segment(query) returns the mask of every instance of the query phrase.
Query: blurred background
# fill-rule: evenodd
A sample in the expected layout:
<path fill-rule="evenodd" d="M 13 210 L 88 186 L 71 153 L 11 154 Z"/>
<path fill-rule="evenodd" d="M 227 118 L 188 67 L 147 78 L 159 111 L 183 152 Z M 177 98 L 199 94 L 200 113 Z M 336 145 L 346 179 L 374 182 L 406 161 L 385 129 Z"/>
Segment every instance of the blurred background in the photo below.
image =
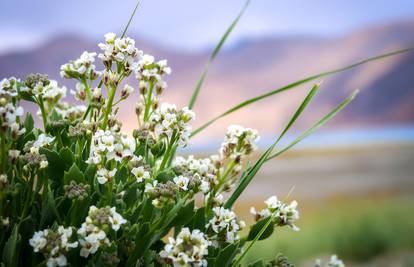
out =
<path fill-rule="evenodd" d="M 258 243 L 249 257 L 272 259 L 278 252 L 282 252 L 298 265 L 311 266 L 312 259 L 336 253 L 351 266 L 414 266 L 414 53 L 410 52 L 367 64 L 325 79 L 321 90 L 297 124 L 282 143 L 282 147 L 325 114 L 355 89 L 362 90 L 358 98 L 334 119 L 315 134 L 289 152 L 267 164 L 245 193 L 236 209 L 247 222 L 252 220 L 247 210 L 253 205 L 261 206 L 264 199 L 275 194 L 282 198 L 294 187 L 289 199 L 299 200 L 301 207 L 300 233 L 295 233 L 286 229 L 278 230 L 274 238 Z M 211 68 L 195 108 L 197 114 L 196 127 L 241 101 L 313 74 L 344 66 L 368 57 L 395 50 L 414 46 L 414 0 L 285 1 L 262 0 L 252 2 Z M 135 4 L 134 0 L 114 1 L 106 0 L 70 1 L 36 0 L 1 0 L 0 5 L 0 78 L 11 76 L 22 78 L 32 72 L 48 73 L 50 77 L 64 82 L 70 90 L 74 83 L 60 80 L 58 67 L 71 59 L 75 59 L 84 51 L 98 51 L 97 44 L 106 32 L 121 33 Z M 164 100 L 185 106 L 213 48 L 244 4 L 242 0 L 179 1 L 143 0 L 128 33 L 137 40 L 137 47 L 159 59 L 166 58 L 173 69 Z M 260 149 L 265 149 L 281 130 L 312 85 L 308 84 L 257 103 L 219 121 L 193 140 L 191 148 L 181 152 L 202 155 L 216 152 L 228 125 L 235 123 L 258 129 L 261 135 Z M 139 97 L 135 95 L 125 102 L 119 113 L 126 132 L 136 127 L 131 109 Z M 27 110 L 34 111 L 33 107 L 27 106 Z"/>

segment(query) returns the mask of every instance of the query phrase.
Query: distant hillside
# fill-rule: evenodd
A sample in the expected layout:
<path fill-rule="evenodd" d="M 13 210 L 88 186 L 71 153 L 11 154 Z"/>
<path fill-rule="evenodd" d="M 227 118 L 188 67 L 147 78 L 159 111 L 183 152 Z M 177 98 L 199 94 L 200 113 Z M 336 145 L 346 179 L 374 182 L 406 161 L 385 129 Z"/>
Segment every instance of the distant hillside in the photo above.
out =
<path fill-rule="evenodd" d="M 342 66 L 370 56 L 414 45 L 414 21 L 410 21 L 370 27 L 339 38 L 327 39 L 312 37 L 298 37 L 270 38 L 246 40 L 223 51 L 212 66 L 196 107 L 198 125 L 240 101 L 312 74 Z M 351 91 L 358 88 L 363 90 L 357 100 L 329 125 L 332 127 L 349 127 L 361 125 L 367 126 L 401 124 L 414 124 L 414 53 L 406 54 L 368 64 L 326 79 L 322 89 L 306 115 L 297 127 L 302 128 L 311 123 L 340 101 Z M 42 46 L 26 52 L 16 52 L 0 55 L 0 77 L 14 76 L 23 77 L 31 72 L 45 72 L 57 80 L 60 65 L 79 56 L 83 50 L 98 51 L 97 44 L 98 40 L 91 40 L 85 37 L 67 34 L 56 37 Z M 219 122 L 208 131 L 210 137 L 222 136 L 226 125 L 230 123 L 237 123 L 257 128 L 266 136 L 276 132 L 288 119 L 310 86 L 308 85 L 258 103 Z M 173 69 L 173 74 L 168 79 L 170 87 L 167 91 L 165 100 L 185 105 L 189 98 L 193 87 L 209 54 L 208 52 L 192 53 L 174 50 L 137 38 L 138 46 L 146 52 L 153 54 L 157 58 L 167 58 Z M 119 112 L 128 130 L 134 127 L 135 119 L 131 118 L 129 109 L 138 98 L 132 96 Z M 64 81 L 70 88 L 72 83 Z"/>

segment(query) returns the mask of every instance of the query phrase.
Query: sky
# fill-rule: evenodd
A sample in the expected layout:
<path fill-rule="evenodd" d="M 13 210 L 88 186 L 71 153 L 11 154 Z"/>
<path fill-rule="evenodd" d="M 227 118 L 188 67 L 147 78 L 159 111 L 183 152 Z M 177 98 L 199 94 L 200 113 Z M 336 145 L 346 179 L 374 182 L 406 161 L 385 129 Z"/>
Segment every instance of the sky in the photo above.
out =
<path fill-rule="evenodd" d="M 324 36 L 341 35 L 364 26 L 398 20 L 414 19 L 414 1 L 410 0 L 311 0 L 291 0 L 287 1 L 273 0 L 252 0 L 247 11 L 229 40 L 230 44 L 245 39 L 273 35 L 315 35 Z M 110 31 L 121 32 L 137 0 L 73 0 L 69 1 L 45 0 L 0 0 L 0 51 L 29 48 L 46 40 L 54 35 L 70 32 L 97 38 Z M 245 1 L 241 0 L 175 0 L 143 0 L 129 31 L 172 48 L 192 50 L 204 49 L 213 45 L 238 13 Z"/>

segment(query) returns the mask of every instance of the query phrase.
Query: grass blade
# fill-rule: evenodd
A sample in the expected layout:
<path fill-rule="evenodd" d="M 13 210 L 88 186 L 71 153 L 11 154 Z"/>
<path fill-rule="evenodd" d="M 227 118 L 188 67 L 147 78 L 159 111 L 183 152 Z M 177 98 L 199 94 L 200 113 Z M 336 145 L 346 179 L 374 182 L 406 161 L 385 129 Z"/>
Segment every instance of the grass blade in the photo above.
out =
<path fill-rule="evenodd" d="M 140 4 L 141 0 L 138 0 L 136 5 L 129 19 L 127 24 L 124 29 L 122 33 L 121 38 L 124 38 L 131 23 L 138 7 Z"/>
<path fill-rule="evenodd" d="M 273 218 L 273 214 L 272 216 L 269 216 L 266 223 L 255 237 L 250 243 L 248 246 L 238 258 L 232 266 L 235 267 L 239 266 L 240 263 L 243 258 L 252 247 L 260 238 L 263 234 L 267 228 L 271 223 Z"/>
<path fill-rule="evenodd" d="M 359 90 L 356 90 L 346 99 L 341 103 L 334 109 L 315 124 L 304 132 L 288 145 L 281 150 L 267 158 L 266 161 L 267 161 L 276 157 L 283 153 L 304 139 L 313 133 L 318 129 L 324 124 L 332 118 L 339 112 L 349 104 L 356 96 L 359 92 Z"/>
<path fill-rule="evenodd" d="M 212 124 L 216 121 L 246 106 L 271 96 L 294 88 L 298 86 L 319 78 L 342 72 L 367 63 L 389 57 L 404 53 L 413 51 L 414 47 L 409 48 L 395 51 L 377 56 L 366 59 L 344 67 L 310 76 L 305 78 L 289 84 L 283 87 L 270 91 L 266 93 L 244 101 L 238 104 L 212 119 L 193 131 L 191 137 L 195 136 L 197 134 Z"/>
<path fill-rule="evenodd" d="M 224 207 L 228 208 L 232 207 L 234 203 L 252 180 L 260 169 L 261 167 L 266 161 L 272 152 L 275 147 L 301 114 L 314 96 L 319 88 L 321 83 L 317 83 L 319 84 L 314 85 L 310 91 L 296 111 L 282 132 L 276 140 L 261 156 L 251 168 L 247 169 L 247 171 L 243 173 L 240 179 L 240 182 L 235 190 L 231 196 L 226 203 Z"/>
<path fill-rule="evenodd" d="M 223 45 L 232 31 L 233 30 L 244 13 L 247 7 L 251 0 L 247 0 L 241 11 L 229 27 L 221 38 L 210 57 L 205 66 L 202 74 L 197 83 L 190 100 L 188 106 L 189 110 L 193 108 L 198 96 L 203 83 L 207 74 L 209 66 L 211 63 L 215 58 L 221 49 Z"/>

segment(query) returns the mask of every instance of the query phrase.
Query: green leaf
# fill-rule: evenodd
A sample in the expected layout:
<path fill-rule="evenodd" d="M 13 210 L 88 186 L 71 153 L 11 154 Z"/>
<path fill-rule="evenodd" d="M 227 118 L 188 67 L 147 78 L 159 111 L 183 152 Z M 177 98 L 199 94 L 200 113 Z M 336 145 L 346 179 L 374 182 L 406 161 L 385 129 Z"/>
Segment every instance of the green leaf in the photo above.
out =
<path fill-rule="evenodd" d="M 9 238 L 5 244 L 4 246 L 3 255 L 3 262 L 7 267 L 11 267 L 18 266 L 18 257 L 20 248 L 21 238 L 20 234 L 18 232 L 18 225 L 14 225 L 12 232 Z"/>
<path fill-rule="evenodd" d="M 194 216 L 188 225 L 188 226 L 191 230 L 198 229 L 204 232 L 206 223 L 205 218 L 205 211 L 204 207 L 202 207 L 198 209 L 197 210 Z"/>
<path fill-rule="evenodd" d="M 241 11 L 226 31 L 215 48 L 208 61 L 204 68 L 203 72 L 197 83 L 190 100 L 188 106 L 189 110 L 193 108 L 198 96 L 203 83 L 208 71 L 209 66 L 216 57 L 225 42 L 232 31 L 233 30 L 244 13 L 247 7 L 251 0 L 247 0 Z"/>
<path fill-rule="evenodd" d="M 271 217 L 267 217 L 257 222 L 252 226 L 249 232 L 247 240 L 250 241 L 252 241 L 258 234 L 264 226 L 265 225 L 268 223 L 268 219 L 272 218 Z M 271 222 L 260 237 L 259 240 L 262 240 L 267 238 L 271 236 L 274 230 L 274 224 L 275 223 Z"/>
<path fill-rule="evenodd" d="M 228 200 L 225 205 L 226 208 L 230 208 L 238 198 L 248 185 L 255 176 L 270 155 L 274 148 L 280 141 L 287 132 L 299 117 L 315 95 L 320 86 L 320 82 L 319 84 L 314 85 L 310 91 L 296 111 L 282 132 L 276 140 L 261 156 L 251 168 L 247 169 L 247 171 L 243 173 L 240 179 L 240 182 L 235 190 L 231 196 Z"/>
<path fill-rule="evenodd" d="M 356 90 L 346 99 L 325 116 L 319 121 L 300 135 L 295 140 L 285 147 L 274 154 L 268 157 L 266 160 L 267 161 L 276 157 L 283 153 L 304 139 L 313 133 L 328 121 L 331 119 L 339 112 L 344 108 L 355 98 L 359 91 L 357 90 Z"/>
<path fill-rule="evenodd" d="M 74 163 L 70 169 L 66 172 L 64 174 L 64 182 L 65 184 L 69 184 L 72 180 L 77 182 L 78 183 L 85 183 L 85 179 L 84 175 L 79 169 L 75 163 Z"/>
<path fill-rule="evenodd" d="M 59 156 L 61 160 L 65 166 L 65 170 L 69 169 L 72 165 L 74 162 L 75 158 L 73 152 L 67 147 L 63 147 L 59 152 Z"/>
<path fill-rule="evenodd" d="M 20 98 L 24 100 L 29 101 L 35 103 L 36 103 L 36 102 L 32 95 L 27 92 L 19 90 L 19 94 L 18 92 Z"/>
<path fill-rule="evenodd" d="M 92 182 L 94 181 L 97 167 L 95 166 L 97 165 L 88 165 L 88 166 L 85 171 L 84 174 L 85 177 L 88 183 L 93 184 Z"/>
<path fill-rule="evenodd" d="M 226 246 L 225 248 L 220 251 L 215 261 L 221 265 L 217 265 L 225 267 L 230 266 L 234 258 L 237 254 L 240 242 L 239 241 L 235 242 Z"/>
<path fill-rule="evenodd" d="M 244 107 L 266 98 L 277 94 L 294 88 L 298 86 L 319 78 L 331 75 L 342 72 L 367 63 L 389 57 L 404 53 L 413 51 L 414 47 L 409 48 L 395 51 L 366 59 L 347 66 L 329 71 L 324 72 L 314 75 L 305 78 L 294 82 L 282 87 L 244 101 L 234 106 L 221 114 L 210 120 L 192 132 L 191 137 L 196 135 L 219 119 L 224 117 Z"/>
<path fill-rule="evenodd" d="M 26 130 L 27 133 L 31 132 L 33 130 L 34 126 L 34 121 L 32 116 L 31 113 L 26 113 L 26 117 L 24 122 L 24 126 Z"/>
<path fill-rule="evenodd" d="M 48 165 L 47 172 L 48 170 L 49 179 L 50 179 L 58 185 L 59 185 L 63 177 L 63 174 L 65 169 L 65 165 L 58 154 L 54 151 L 44 148 L 40 148 L 39 151 L 40 153 L 45 155 L 49 164 Z"/>
<path fill-rule="evenodd" d="M 168 228 L 177 227 L 183 226 L 184 225 L 190 221 L 193 217 L 195 213 L 194 210 L 194 201 L 192 201 L 185 206 L 178 212 L 176 216 L 169 225 Z"/>

